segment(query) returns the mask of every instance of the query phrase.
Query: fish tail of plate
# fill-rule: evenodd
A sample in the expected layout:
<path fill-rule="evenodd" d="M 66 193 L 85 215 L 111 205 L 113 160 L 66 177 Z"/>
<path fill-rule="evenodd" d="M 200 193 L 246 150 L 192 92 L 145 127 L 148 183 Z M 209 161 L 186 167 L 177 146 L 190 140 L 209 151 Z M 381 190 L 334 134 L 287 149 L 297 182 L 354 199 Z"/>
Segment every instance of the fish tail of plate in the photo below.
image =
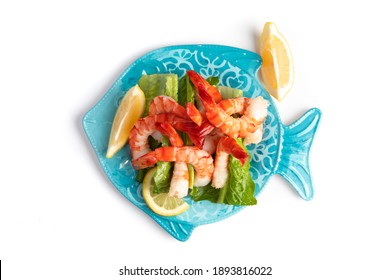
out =
<path fill-rule="evenodd" d="M 156 215 L 152 215 L 151 217 L 166 231 L 175 238 L 180 241 L 187 241 L 195 228 L 195 226 L 190 224 L 178 221 L 172 220 L 168 218 L 164 218 L 160 216 Z"/>
<path fill-rule="evenodd" d="M 321 117 L 321 110 L 314 108 L 309 110 L 295 122 L 288 126 L 282 126 L 281 150 L 276 173 L 280 175 L 287 180 L 303 199 L 310 200 L 313 198 L 314 190 L 309 163 L 309 154 L 313 140 L 315 134 Z"/>

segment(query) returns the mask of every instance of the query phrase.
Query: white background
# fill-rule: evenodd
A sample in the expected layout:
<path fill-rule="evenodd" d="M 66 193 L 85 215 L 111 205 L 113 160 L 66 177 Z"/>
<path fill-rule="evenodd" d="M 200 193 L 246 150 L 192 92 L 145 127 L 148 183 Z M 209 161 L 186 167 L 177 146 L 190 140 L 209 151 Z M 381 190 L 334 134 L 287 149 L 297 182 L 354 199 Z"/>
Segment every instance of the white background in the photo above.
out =
<path fill-rule="evenodd" d="M 190 267 L 210 269 L 214 266 L 272 266 L 274 274 L 263 279 L 390 279 L 389 202 L 389 78 L 390 50 L 388 9 L 378 1 L 324 1 L 320 3 L 297 1 L 143 1 L 62 1 L 0 1 L 0 114 L 1 118 L 0 189 L 0 255 L 3 279 L 131 279 L 117 274 L 121 267 Z M 198 227 L 187 242 L 178 242 L 123 197 L 109 182 L 98 163 L 82 129 L 82 117 L 103 95 L 123 70 L 138 57 L 153 49 L 168 45 L 199 43 L 223 44 L 256 51 L 256 43 L 263 25 L 267 21 L 275 22 L 288 41 L 293 53 L 296 77 L 292 92 L 277 106 L 284 124 L 290 123 L 311 107 L 321 108 L 323 116 L 311 153 L 311 165 L 316 191 L 314 199 L 309 202 L 303 200 L 278 176 L 273 177 L 259 198 L 259 204 L 219 223 Z M 204 276 L 197 279 L 218 279 Z"/>

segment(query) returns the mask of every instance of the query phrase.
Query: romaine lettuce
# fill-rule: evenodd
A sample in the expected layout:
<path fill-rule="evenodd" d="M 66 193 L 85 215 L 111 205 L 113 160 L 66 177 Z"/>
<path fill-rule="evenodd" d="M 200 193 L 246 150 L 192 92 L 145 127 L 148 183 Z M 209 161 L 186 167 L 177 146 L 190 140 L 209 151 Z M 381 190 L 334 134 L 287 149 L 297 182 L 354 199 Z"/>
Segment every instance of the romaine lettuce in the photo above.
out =
<path fill-rule="evenodd" d="M 162 146 L 162 143 L 155 139 L 151 136 L 149 136 L 148 139 L 148 143 L 151 150 L 154 150 Z M 144 169 L 140 169 L 137 174 L 136 179 L 138 182 L 142 183 L 144 178 L 146 174 L 151 168 L 146 168 Z M 169 145 L 169 141 L 168 138 L 165 137 L 165 139 L 163 136 L 162 140 L 164 143 L 168 143 Z"/>
<path fill-rule="evenodd" d="M 187 74 L 186 74 L 180 79 L 179 84 L 179 96 L 178 103 L 183 106 L 185 107 L 188 102 L 190 102 L 194 103 L 194 88 Z"/>
<path fill-rule="evenodd" d="M 149 105 L 152 99 L 157 96 L 161 95 L 165 95 L 169 96 L 178 101 L 178 78 L 176 74 L 154 74 L 150 75 L 144 75 L 140 78 L 138 83 L 145 95 L 146 101 L 145 106 L 145 110 L 143 116 L 147 116 L 149 112 Z"/>
<path fill-rule="evenodd" d="M 215 203 L 217 202 L 219 193 L 220 190 L 215 188 L 211 186 L 211 183 L 209 183 L 209 184 L 203 187 L 193 187 L 190 193 L 191 197 L 194 201 L 208 200 Z"/>
<path fill-rule="evenodd" d="M 217 76 L 213 76 L 206 79 L 206 80 L 209 84 L 213 86 L 217 86 L 219 83 L 219 78 Z"/>
<path fill-rule="evenodd" d="M 184 107 L 186 107 L 187 103 L 191 102 L 194 103 L 194 99 L 195 95 L 194 87 L 191 82 L 187 74 L 186 74 L 180 79 L 179 84 L 179 99 L 178 103 Z M 182 138 L 185 146 L 192 146 L 193 144 L 187 134 L 183 132 L 179 132 L 179 134 Z"/>
<path fill-rule="evenodd" d="M 223 200 L 225 204 L 238 205 L 253 205 L 257 204 L 257 200 L 254 196 L 255 184 L 251 176 L 249 171 L 250 165 L 250 158 L 248 158 L 247 162 L 242 166 L 239 160 L 230 155 L 229 158 L 229 166 L 228 164 L 229 175 L 227 183 L 223 188 L 227 188 L 226 190 L 226 194 Z M 241 139 L 236 139 L 237 143 L 239 143 L 248 154 L 247 148 L 243 144 Z"/>
<path fill-rule="evenodd" d="M 232 98 L 241 97 L 243 96 L 243 92 L 242 90 L 229 87 L 225 86 L 219 86 L 217 87 L 222 96 L 222 99 L 228 99 Z"/>
<path fill-rule="evenodd" d="M 188 168 L 189 176 L 189 188 L 191 189 L 193 188 L 194 178 L 194 172 L 195 174 L 194 168 L 192 164 L 187 164 Z"/>
<path fill-rule="evenodd" d="M 155 185 L 154 192 L 157 193 L 164 193 L 169 191 L 169 188 L 173 171 L 173 164 L 170 162 L 157 162 L 157 169 L 153 177 Z"/>
<path fill-rule="evenodd" d="M 168 192 L 170 184 L 173 171 L 173 163 L 171 162 L 157 162 L 157 169 L 153 177 L 155 185 L 154 192 L 159 193 L 164 192 Z M 162 146 L 169 146 L 170 143 L 169 140 L 166 136 L 162 136 Z"/>
<path fill-rule="evenodd" d="M 230 155 L 228 165 L 228 170 L 229 174 L 227 182 L 223 188 L 219 189 L 213 188 L 210 184 L 204 187 L 194 187 L 191 193 L 192 199 L 196 201 L 207 200 L 218 203 L 223 203 L 233 205 L 254 205 L 258 203 L 254 196 L 255 184 L 249 172 L 250 162 L 249 158 L 243 167 L 239 160 Z M 236 139 L 237 142 L 248 152 L 241 139 Z"/>

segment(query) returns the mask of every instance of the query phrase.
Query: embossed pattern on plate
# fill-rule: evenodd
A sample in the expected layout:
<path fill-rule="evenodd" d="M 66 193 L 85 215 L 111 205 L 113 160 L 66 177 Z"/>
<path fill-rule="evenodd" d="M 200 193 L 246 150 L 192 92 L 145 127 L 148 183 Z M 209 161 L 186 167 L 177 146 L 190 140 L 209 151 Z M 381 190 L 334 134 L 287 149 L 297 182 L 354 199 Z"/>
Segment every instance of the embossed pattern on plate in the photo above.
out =
<path fill-rule="evenodd" d="M 246 97 L 262 96 L 270 103 L 268 115 L 265 121 L 263 131 L 263 140 L 257 145 L 249 145 L 248 149 L 251 155 L 251 165 L 250 172 L 256 184 L 256 197 L 261 192 L 271 175 L 278 173 L 283 174 L 284 169 L 278 169 L 283 147 L 283 140 L 282 136 L 286 128 L 281 122 L 275 105 L 272 99 L 258 80 L 257 73 L 261 64 L 261 58 L 255 53 L 245 50 L 232 47 L 216 45 L 184 45 L 160 48 L 141 57 L 126 69 L 104 96 L 85 116 L 83 122 L 85 131 L 102 166 L 108 177 L 117 189 L 131 202 L 149 215 L 174 237 L 183 241 L 188 239 L 192 231 L 196 226 L 216 222 L 240 211 L 243 207 L 212 203 L 207 201 L 194 202 L 187 196 L 186 200 L 191 206 L 188 211 L 175 217 L 162 217 L 153 213 L 147 206 L 142 197 L 140 184 L 135 180 L 136 173 L 131 165 L 131 159 L 128 145 L 120 151 L 111 159 L 106 159 L 105 155 L 112 121 L 117 107 L 121 98 L 129 88 L 135 85 L 143 74 L 168 73 L 174 73 L 181 77 L 185 74 L 186 70 L 195 70 L 205 77 L 219 76 L 221 85 L 242 89 Z M 290 180 L 284 176 L 293 186 L 303 198 L 310 200 L 312 191 L 310 174 L 307 161 L 302 166 L 306 166 L 309 185 L 305 182 L 305 186 L 294 186 L 294 178 Z M 314 128 L 309 131 L 309 145 L 301 154 L 308 155 L 312 139 L 317 126 L 320 114 L 319 110 L 315 109 L 314 115 L 319 117 L 314 120 Z M 300 147 L 296 146 L 292 151 L 287 150 L 286 156 Z M 298 188 L 308 189 L 303 191 Z M 306 157 L 302 160 L 306 161 Z"/>

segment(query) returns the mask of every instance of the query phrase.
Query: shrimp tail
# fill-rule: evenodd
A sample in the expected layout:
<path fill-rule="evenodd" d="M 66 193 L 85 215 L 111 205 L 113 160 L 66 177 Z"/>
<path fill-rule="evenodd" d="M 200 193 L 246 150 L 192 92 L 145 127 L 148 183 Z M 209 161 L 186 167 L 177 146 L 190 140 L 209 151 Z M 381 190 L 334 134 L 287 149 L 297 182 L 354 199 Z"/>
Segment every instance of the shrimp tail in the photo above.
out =
<path fill-rule="evenodd" d="M 214 110 L 217 106 L 217 103 L 203 85 L 202 85 L 198 87 L 198 93 L 201 100 L 203 104 L 206 109 L 206 111 L 210 111 Z"/>
<path fill-rule="evenodd" d="M 215 167 L 214 174 L 212 180 L 212 186 L 218 189 L 223 187 L 226 183 L 228 179 L 229 173 L 228 169 L 229 155 L 232 155 L 239 160 L 243 166 L 249 157 L 245 150 L 238 144 L 236 140 L 227 136 L 223 136 L 219 141 L 217 146 L 215 162 Z"/>
<path fill-rule="evenodd" d="M 196 142 L 197 147 L 201 148 L 202 146 L 202 141 L 201 136 L 202 132 L 200 127 L 191 120 L 189 119 L 185 119 L 175 116 L 171 114 L 159 114 L 154 116 L 155 118 L 156 123 L 163 124 L 167 124 L 167 121 L 171 122 L 172 125 L 174 129 L 187 133 L 190 137 L 190 139 L 194 138 L 199 137 L 200 139 L 201 140 Z M 171 133 L 175 133 L 169 128 L 165 127 L 165 129 L 163 127 L 159 126 L 160 129 L 165 130 L 167 129 L 170 131 L 164 131 L 165 135 L 169 135 Z M 178 141 L 178 139 L 175 135 L 173 141 Z M 173 145 L 172 141 L 171 144 Z"/>
<path fill-rule="evenodd" d="M 156 153 L 153 151 L 152 151 L 132 161 L 133 168 L 136 170 L 138 170 L 146 168 L 152 166 L 156 164 L 158 160 L 157 161 Z"/>
<path fill-rule="evenodd" d="M 156 123 L 156 127 L 159 132 L 165 136 L 167 136 L 169 139 L 172 146 L 174 146 L 179 147 L 184 145 L 183 141 L 180 136 L 172 125 L 168 123 Z"/>
<path fill-rule="evenodd" d="M 192 122 L 191 123 L 179 122 L 175 123 L 174 126 L 176 129 L 184 132 L 188 135 L 190 139 L 194 144 L 198 148 L 202 149 L 203 146 L 205 141 L 205 136 L 212 132 L 214 128 L 214 126 L 210 123 L 209 123 L 207 119 L 204 119 L 201 125 L 199 126 Z"/>
<path fill-rule="evenodd" d="M 182 123 L 177 123 L 179 124 L 175 124 L 175 128 L 186 133 L 194 145 L 199 148 L 202 149 L 204 142 L 205 134 L 203 137 L 201 131 L 198 126 L 194 123 L 193 123 L 195 127 L 187 126 L 186 125 Z"/>
<path fill-rule="evenodd" d="M 220 93 L 216 87 L 210 85 L 201 75 L 196 72 L 192 70 L 190 70 L 186 72 L 194 86 L 199 90 L 200 87 L 204 87 L 206 91 L 210 94 L 213 100 L 217 103 L 221 101 L 222 99 L 222 97 Z"/>
<path fill-rule="evenodd" d="M 199 111 L 195 106 L 193 103 L 189 102 L 186 106 L 186 112 L 190 119 L 199 126 L 202 124 L 203 118 L 203 117 Z"/>
<path fill-rule="evenodd" d="M 228 137 L 223 137 L 219 142 L 217 148 L 217 153 L 218 153 L 222 150 L 232 155 L 239 160 L 242 165 L 244 165 L 248 159 L 249 157 L 248 153 L 239 145 L 235 139 Z"/>
<path fill-rule="evenodd" d="M 239 160 L 242 165 L 243 166 L 244 166 L 249 157 L 248 154 L 241 146 L 237 145 L 238 147 L 233 147 L 232 150 L 232 155 Z M 237 144 L 237 142 L 235 143 Z"/>
<path fill-rule="evenodd" d="M 208 118 L 205 118 L 202 123 L 200 127 L 199 135 L 198 136 L 201 143 L 201 147 L 199 148 L 203 148 L 204 143 L 205 141 L 205 137 L 211 133 L 215 128 L 207 119 Z"/>
<path fill-rule="evenodd" d="M 192 143 L 197 147 L 201 149 L 202 149 L 202 148 L 204 144 L 204 136 L 203 138 L 201 137 L 197 137 L 196 135 L 192 134 L 187 134 L 189 137 Z"/>

